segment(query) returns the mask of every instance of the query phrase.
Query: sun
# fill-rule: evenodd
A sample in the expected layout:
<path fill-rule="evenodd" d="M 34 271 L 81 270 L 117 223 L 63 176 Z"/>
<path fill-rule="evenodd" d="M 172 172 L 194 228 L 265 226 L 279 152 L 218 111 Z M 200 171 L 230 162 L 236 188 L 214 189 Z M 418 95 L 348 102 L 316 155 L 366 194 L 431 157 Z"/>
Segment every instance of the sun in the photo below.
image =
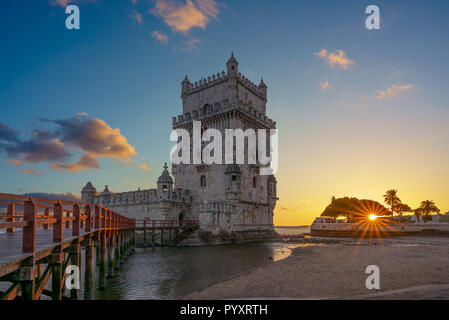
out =
<path fill-rule="evenodd" d="M 370 214 L 368 218 L 372 221 L 373 221 L 378 217 L 374 214 Z"/>

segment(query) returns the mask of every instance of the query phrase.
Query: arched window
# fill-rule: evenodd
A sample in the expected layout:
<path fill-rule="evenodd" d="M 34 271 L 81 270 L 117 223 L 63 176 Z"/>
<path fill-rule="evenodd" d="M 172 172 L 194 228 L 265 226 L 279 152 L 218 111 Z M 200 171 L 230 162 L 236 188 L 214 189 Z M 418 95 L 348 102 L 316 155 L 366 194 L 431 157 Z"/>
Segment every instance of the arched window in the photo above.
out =
<path fill-rule="evenodd" d="M 203 174 L 200 178 L 200 186 L 202 187 L 206 187 L 206 178 Z"/>
<path fill-rule="evenodd" d="M 253 188 L 256 188 L 257 186 L 257 178 L 255 177 L 253 177 Z"/>

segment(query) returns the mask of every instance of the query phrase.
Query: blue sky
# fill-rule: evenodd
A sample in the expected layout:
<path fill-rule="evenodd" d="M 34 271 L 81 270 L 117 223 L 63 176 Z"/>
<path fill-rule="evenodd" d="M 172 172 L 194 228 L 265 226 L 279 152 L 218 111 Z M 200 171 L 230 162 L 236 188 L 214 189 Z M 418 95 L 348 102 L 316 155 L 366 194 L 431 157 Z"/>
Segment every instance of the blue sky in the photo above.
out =
<path fill-rule="evenodd" d="M 137 154 L 125 160 L 123 154 L 95 153 L 99 168 L 88 168 L 75 172 L 51 167 L 52 160 L 23 161 L 24 151 L 11 155 L 0 152 L 1 192 L 15 193 L 36 192 L 78 192 L 89 179 L 99 190 L 106 184 L 116 191 L 153 187 L 164 161 L 168 161 L 170 147 L 171 117 L 181 113 L 180 83 L 186 74 L 194 81 L 225 69 L 225 63 L 233 50 L 240 63 L 240 71 L 256 83 L 263 77 L 268 86 L 268 115 L 278 123 L 280 142 L 280 160 L 278 176 L 280 202 L 277 209 L 280 223 L 305 224 L 322 211 L 332 195 L 366 197 L 380 201 L 386 188 L 398 188 L 404 200 L 414 206 L 424 199 L 434 200 L 444 212 L 449 210 L 449 173 L 446 166 L 449 161 L 449 114 L 447 98 L 449 7 L 448 1 L 241 1 L 184 0 L 174 1 L 89 0 L 67 1 L 80 7 L 81 30 L 66 30 L 65 0 L 14 1 L 8 0 L 0 2 L 0 32 L 2 40 L 0 55 L 0 123 L 15 131 L 21 141 L 29 139 L 31 130 L 65 131 L 60 124 L 38 119 L 63 120 L 77 118 L 81 121 L 102 120 L 109 131 L 117 128 Z M 381 30 L 365 29 L 365 8 L 370 4 L 379 5 L 381 17 Z M 79 145 L 66 145 L 71 157 L 66 157 L 64 164 L 75 162 L 82 153 Z M 343 58 L 332 64 L 332 57 L 342 52 Z M 182 14 L 182 21 L 172 19 L 176 13 Z"/>

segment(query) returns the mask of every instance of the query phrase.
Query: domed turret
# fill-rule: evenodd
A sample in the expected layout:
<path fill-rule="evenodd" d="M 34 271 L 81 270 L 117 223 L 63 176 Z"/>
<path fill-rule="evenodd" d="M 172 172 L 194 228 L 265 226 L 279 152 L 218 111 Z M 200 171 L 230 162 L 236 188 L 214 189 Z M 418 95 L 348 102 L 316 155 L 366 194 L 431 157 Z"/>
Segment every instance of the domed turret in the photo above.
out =
<path fill-rule="evenodd" d="M 230 58 L 227 62 L 227 75 L 233 78 L 237 77 L 238 73 L 238 67 L 239 63 L 238 62 L 235 58 L 233 52 Z"/>
<path fill-rule="evenodd" d="M 159 200 L 169 200 L 172 198 L 173 184 L 173 179 L 170 175 L 167 164 L 165 162 L 164 167 L 164 169 L 162 173 L 159 177 L 157 181 L 157 195 Z"/>
<path fill-rule="evenodd" d="M 187 74 L 181 84 L 182 86 L 182 92 L 181 97 L 185 95 L 183 94 L 186 94 L 189 89 L 191 88 L 192 84 L 189 80 Z"/>
<path fill-rule="evenodd" d="M 90 181 L 86 183 L 86 185 L 82 188 L 81 195 L 81 200 L 84 202 L 92 202 L 94 197 L 97 193 L 97 191 L 96 189 Z"/>

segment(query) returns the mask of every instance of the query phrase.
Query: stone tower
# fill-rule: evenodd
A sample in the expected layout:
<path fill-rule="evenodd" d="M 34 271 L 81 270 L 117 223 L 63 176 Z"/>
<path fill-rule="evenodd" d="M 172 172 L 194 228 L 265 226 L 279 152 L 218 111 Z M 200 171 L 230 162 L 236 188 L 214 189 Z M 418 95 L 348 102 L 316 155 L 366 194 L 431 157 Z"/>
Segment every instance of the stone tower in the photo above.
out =
<path fill-rule="evenodd" d="M 248 164 L 243 164 L 180 164 L 171 166 L 177 188 L 190 189 L 193 201 L 190 219 L 199 219 L 201 229 L 210 231 L 215 234 L 223 232 L 237 233 L 260 232 L 273 232 L 273 211 L 277 202 L 276 187 L 276 180 L 274 176 L 259 174 L 260 166 L 256 164 Z M 183 114 L 173 118 L 173 129 L 183 128 L 190 132 L 191 140 L 193 132 L 193 121 L 201 121 L 202 130 L 213 128 L 219 130 L 225 137 L 225 129 L 275 129 L 277 124 L 266 116 L 267 92 L 267 87 L 263 80 L 257 85 L 252 82 L 239 73 L 239 64 L 233 53 L 226 64 L 227 72 L 218 73 L 194 83 L 189 80 L 187 75 L 181 84 L 181 95 L 183 106 Z M 194 158 L 191 150 L 190 159 Z"/>

